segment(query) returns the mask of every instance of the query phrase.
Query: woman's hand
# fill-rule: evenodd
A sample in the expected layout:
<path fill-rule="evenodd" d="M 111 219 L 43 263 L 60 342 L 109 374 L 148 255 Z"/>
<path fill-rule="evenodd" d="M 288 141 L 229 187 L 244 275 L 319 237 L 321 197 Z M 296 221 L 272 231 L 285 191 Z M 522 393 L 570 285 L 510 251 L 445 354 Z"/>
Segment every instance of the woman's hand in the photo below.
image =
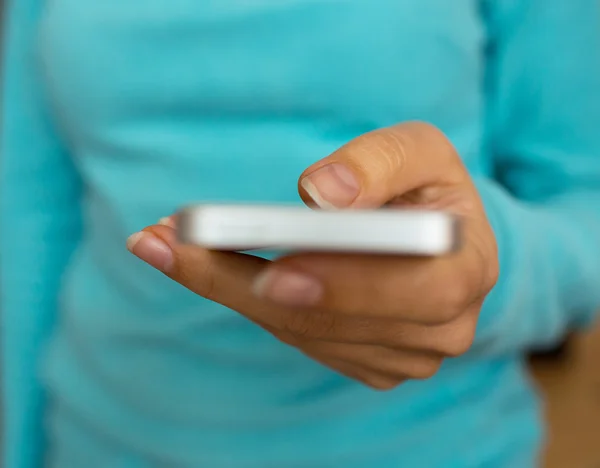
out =
<path fill-rule="evenodd" d="M 196 247 L 177 245 L 173 228 L 168 220 L 132 236 L 127 244 L 132 252 L 197 294 L 233 309 L 266 329 L 279 339 L 338 372 L 378 389 L 390 389 L 407 379 L 423 379 L 435 375 L 444 358 L 464 354 L 472 343 L 482 302 L 497 280 L 498 264 L 495 239 L 476 189 L 454 148 L 439 130 L 426 124 L 408 123 L 362 135 L 304 172 L 299 183 L 300 195 L 308 205 L 323 208 L 375 208 L 384 205 L 411 206 L 452 211 L 462 216 L 465 222 L 463 247 L 459 252 L 439 258 L 330 254 L 293 254 L 272 262 L 244 254 L 213 252 Z"/>

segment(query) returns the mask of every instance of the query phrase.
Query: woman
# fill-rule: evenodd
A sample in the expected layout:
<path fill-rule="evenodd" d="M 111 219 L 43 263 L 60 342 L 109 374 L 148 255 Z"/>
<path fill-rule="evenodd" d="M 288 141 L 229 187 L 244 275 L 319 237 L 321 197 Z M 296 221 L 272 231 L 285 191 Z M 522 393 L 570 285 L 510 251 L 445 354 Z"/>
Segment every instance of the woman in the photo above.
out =
<path fill-rule="evenodd" d="M 553 344 L 570 328 L 590 323 L 600 303 L 600 10 L 596 0 L 565 1 L 519 0 L 238 1 L 151 0 L 142 3 L 23 0 L 9 4 L 2 151 L 2 295 L 6 390 L 6 467 L 186 467 L 534 467 L 543 437 L 538 402 L 522 361 L 526 350 Z M 466 239 L 461 253 L 435 260 L 339 255 L 295 255 L 275 261 L 179 246 L 174 240 L 171 218 L 151 224 L 194 200 L 295 201 L 298 175 L 301 198 L 315 208 L 377 207 L 388 203 L 448 209 L 466 218 Z"/>

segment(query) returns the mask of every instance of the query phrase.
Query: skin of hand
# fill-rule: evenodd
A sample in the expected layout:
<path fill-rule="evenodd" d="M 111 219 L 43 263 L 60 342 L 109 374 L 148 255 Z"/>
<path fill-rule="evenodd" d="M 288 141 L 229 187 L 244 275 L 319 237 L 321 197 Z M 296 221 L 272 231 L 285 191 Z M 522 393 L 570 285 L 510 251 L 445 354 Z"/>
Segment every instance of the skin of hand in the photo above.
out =
<path fill-rule="evenodd" d="M 127 245 L 132 253 L 197 294 L 231 308 L 270 332 L 277 338 L 337 372 L 379 390 L 391 389 L 408 379 L 426 379 L 436 374 L 444 359 L 465 354 L 472 344 L 482 303 L 496 282 L 499 270 L 496 241 L 475 186 L 454 147 L 438 129 L 427 124 L 415 122 L 401 124 L 362 135 L 307 169 L 299 178 L 299 194 L 310 207 L 325 209 L 377 208 L 385 205 L 443 210 L 458 214 L 464 220 L 463 245 L 457 252 L 439 257 L 423 257 L 320 253 L 291 254 L 273 261 L 239 253 L 211 251 L 177 243 L 173 216 L 130 236 Z"/>

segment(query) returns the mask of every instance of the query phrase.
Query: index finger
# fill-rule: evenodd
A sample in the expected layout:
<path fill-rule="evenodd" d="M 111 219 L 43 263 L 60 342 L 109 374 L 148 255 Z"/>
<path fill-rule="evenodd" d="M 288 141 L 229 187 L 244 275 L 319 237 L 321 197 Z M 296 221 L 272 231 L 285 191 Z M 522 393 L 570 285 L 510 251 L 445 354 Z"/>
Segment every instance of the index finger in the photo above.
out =
<path fill-rule="evenodd" d="M 198 246 L 184 245 L 176 241 L 175 229 L 164 223 L 160 225 L 152 225 L 133 235 L 128 242 L 128 248 L 132 253 L 170 278 L 198 295 L 236 311 L 256 323 L 265 324 L 278 328 L 282 326 L 284 319 L 284 308 L 254 296 L 252 289 L 253 282 L 260 272 L 271 262 L 260 257 L 234 252 L 223 252 L 207 250 Z"/>

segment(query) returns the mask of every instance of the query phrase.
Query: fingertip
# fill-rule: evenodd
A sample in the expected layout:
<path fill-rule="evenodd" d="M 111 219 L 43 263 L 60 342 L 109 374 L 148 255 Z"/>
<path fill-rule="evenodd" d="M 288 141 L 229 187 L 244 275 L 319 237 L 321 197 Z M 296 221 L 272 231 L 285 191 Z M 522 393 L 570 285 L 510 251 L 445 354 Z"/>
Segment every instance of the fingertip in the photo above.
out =
<path fill-rule="evenodd" d="M 323 209 L 332 210 L 336 208 L 333 204 L 325 200 L 315 185 L 308 177 L 301 180 L 300 184 L 307 196 L 308 206 L 312 206 Z"/>
<path fill-rule="evenodd" d="M 322 209 L 336 209 L 349 207 L 358 196 L 361 190 L 360 180 L 351 168 L 344 164 L 339 162 L 331 162 L 303 175 L 300 180 L 300 186 L 313 203 Z"/>
<path fill-rule="evenodd" d="M 142 230 L 131 235 L 127 240 L 126 245 L 128 250 L 133 254 L 151 266 L 161 271 L 166 273 L 173 267 L 174 257 L 171 246 L 162 238 L 154 234 L 152 230 Z"/>
<path fill-rule="evenodd" d="M 143 232 L 137 232 L 129 236 L 126 242 L 126 246 L 129 251 L 133 253 L 133 251 L 135 247 L 141 239 L 143 236 Z"/>
<path fill-rule="evenodd" d="M 164 226 L 172 228 L 176 228 L 176 224 L 173 216 L 168 216 L 159 219 L 158 224 Z"/>

